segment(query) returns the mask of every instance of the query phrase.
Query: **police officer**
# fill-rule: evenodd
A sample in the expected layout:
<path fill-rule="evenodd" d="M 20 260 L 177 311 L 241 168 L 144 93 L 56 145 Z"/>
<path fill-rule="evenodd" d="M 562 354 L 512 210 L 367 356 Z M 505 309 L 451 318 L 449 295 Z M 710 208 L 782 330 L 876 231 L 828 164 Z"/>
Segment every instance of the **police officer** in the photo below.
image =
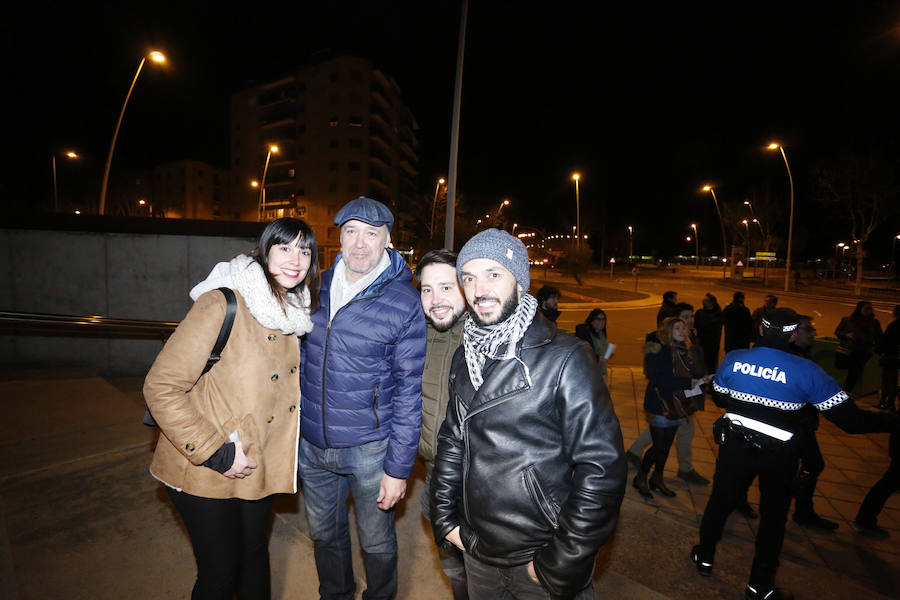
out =
<path fill-rule="evenodd" d="M 783 541 L 785 521 L 791 498 L 791 483 L 797 471 L 799 450 L 804 436 L 810 435 L 809 420 L 800 413 L 804 405 L 811 404 L 824 416 L 847 433 L 887 432 L 898 428 L 897 417 L 860 410 L 838 384 L 813 362 L 790 353 L 790 343 L 796 340 L 799 318 L 792 309 L 780 308 L 771 311 L 761 320 L 757 345 L 752 349 L 735 350 L 727 354 L 717 371 L 714 383 L 714 399 L 727 413 L 713 425 L 716 440 L 720 445 L 712 492 L 700 526 L 700 543 L 692 548 L 691 557 L 701 575 L 711 576 L 716 545 L 721 538 L 726 519 L 753 477 L 758 476 L 760 492 L 760 520 L 750 578 L 744 595 L 747 600 L 789 600 L 794 597 L 789 591 L 774 587 L 775 575 Z"/>

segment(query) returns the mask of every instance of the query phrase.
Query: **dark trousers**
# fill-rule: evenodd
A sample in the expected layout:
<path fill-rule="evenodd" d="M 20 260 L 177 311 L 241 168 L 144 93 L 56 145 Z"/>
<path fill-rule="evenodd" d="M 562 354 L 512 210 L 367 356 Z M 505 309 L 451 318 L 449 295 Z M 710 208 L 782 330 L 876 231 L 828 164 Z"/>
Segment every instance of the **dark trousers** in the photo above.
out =
<path fill-rule="evenodd" d="M 900 369 L 898 366 L 883 366 L 882 370 L 881 393 L 880 404 L 889 407 L 894 408 L 898 397 L 898 372 Z"/>
<path fill-rule="evenodd" d="M 480 561 L 466 552 L 464 556 L 465 568 L 468 575 L 468 595 L 474 600 L 551 600 L 552 596 L 542 585 L 534 581 L 527 572 L 527 564 L 504 568 L 494 567 Z M 571 600 L 594 600 L 593 582 L 584 589 L 574 595 Z"/>
<path fill-rule="evenodd" d="M 799 449 L 800 468 L 794 480 L 793 494 L 795 501 L 795 514 L 805 518 L 814 514 L 813 497 L 818 477 L 825 468 L 825 464 L 815 435 L 812 433 L 804 438 Z"/>
<path fill-rule="evenodd" d="M 877 525 L 877 516 L 881 511 L 889 496 L 900 488 L 900 461 L 893 459 L 887 471 L 882 478 L 870 490 L 867 494 L 859 509 L 856 519 L 860 524 L 872 526 Z"/>
<path fill-rule="evenodd" d="M 197 577 L 191 596 L 192 600 L 232 600 L 235 594 L 242 600 L 268 600 L 270 596 L 270 584 L 268 538 L 272 501 L 271 497 L 253 501 L 237 499 L 213 499 L 194 496 L 166 487 L 168 494 L 185 523 L 192 545 L 197 565 Z"/>
<path fill-rule="evenodd" d="M 850 394 L 862 375 L 866 364 L 872 356 L 869 354 L 854 353 L 850 355 L 850 362 L 846 379 L 845 379 L 843 388 L 846 393 Z"/>
<path fill-rule="evenodd" d="M 649 428 L 652 440 L 652 446 L 646 451 L 642 460 L 642 469 L 645 473 L 649 473 L 651 466 L 655 467 L 655 472 L 659 474 L 659 478 L 663 476 L 663 470 L 678 428 L 676 427 L 655 427 L 651 425 Z"/>
<path fill-rule="evenodd" d="M 727 443 L 719 448 L 712 491 L 701 522 L 700 531 L 700 553 L 703 558 L 711 562 L 714 557 L 716 546 L 720 539 L 728 516 L 734 508 L 754 477 L 758 477 L 760 493 L 760 520 L 756 538 L 754 558 L 749 583 L 758 589 L 767 589 L 773 586 L 784 535 L 786 517 L 791 499 L 791 483 L 797 469 L 797 454 L 783 451 L 763 450 L 744 446 L 739 443 Z"/>

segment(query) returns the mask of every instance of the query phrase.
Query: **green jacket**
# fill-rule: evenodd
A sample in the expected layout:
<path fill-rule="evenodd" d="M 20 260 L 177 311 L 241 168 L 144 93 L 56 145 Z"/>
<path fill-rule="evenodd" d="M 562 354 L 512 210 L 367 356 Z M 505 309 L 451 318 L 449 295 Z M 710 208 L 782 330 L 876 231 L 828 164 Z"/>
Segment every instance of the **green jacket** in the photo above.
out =
<path fill-rule="evenodd" d="M 449 399 L 449 376 L 452 359 L 456 350 L 462 344 L 465 316 L 446 332 L 438 332 L 432 325 L 428 326 L 425 364 L 422 385 L 422 425 L 418 449 L 420 455 L 424 458 L 428 471 L 432 471 L 437 445 L 437 436 L 444 420 Z"/>

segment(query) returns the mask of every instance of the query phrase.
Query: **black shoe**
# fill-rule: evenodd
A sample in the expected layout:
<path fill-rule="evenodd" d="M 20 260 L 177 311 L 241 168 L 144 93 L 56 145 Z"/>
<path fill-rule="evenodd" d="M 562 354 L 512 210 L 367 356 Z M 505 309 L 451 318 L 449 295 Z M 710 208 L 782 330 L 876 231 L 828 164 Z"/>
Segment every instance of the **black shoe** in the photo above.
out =
<path fill-rule="evenodd" d="M 701 485 L 708 485 L 711 481 L 698 473 L 693 468 L 689 471 L 679 471 L 677 474 L 678 477 L 686 482 Z"/>
<path fill-rule="evenodd" d="M 712 575 L 713 564 L 712 560 L 708 561 L 703 559 L 700 554 L 700 545 L 695 545 L 692 549 L 691 554 L 691 558 L 695 565 L 697 570 L 702 576 L 709 577 Z"/>
<path fill-rule="evenodd" d="M 758 589 L 751 586 L 747 585 L 744 596 L 745 600 L 793 600 L 794 596 L 789 590 L 773 587 L 763 590 Z"/>
<path fill-rule="evenodd" d="M 643 498 L 647 500 L 652 500 L 653 496 L 650 492 L 647 480 L 647 473 L 640 471 L 633 480 L 633 487 L 635 487 Z"/>
<path fill-rule="evenodd" d="M 654 477 L 649 479 L 649 486 L 650 490 L 656 491 L 664 496 L 669 497 L 675 497 L 677 493 L 667 487 L 661 477 Z"/>
<path fill-rule="evenodd" d="M 798 513 L 795 511 L 793 515 L 793 520 L 797 523 L 802 526 L 825 531 L 833 531 L 839 527 L 838 523 L 823 518 L 814 512 L 807 514 Z"/>
<path fill-rule="evenodd" d="M 875 538 L 885 539 L 890 537 L 890 533 L 886 530 L 882 528 L 875 523 L 865 523 L 855 519 L 854 524 L 858 532 L 862 535 Z"/>
<path fill-rule="evenodd" d="M 736 511 L 745 517 L 749 519 L 754 519 L 758 518 L 758 514 L 752 507 L 749 503 L 745 502 L 744 503 L 738 504 L 735 508 Z"/>
<path fill-rule="evenodd" d="M 642 458 L 638 455 L 629 451 L 626 451 L 625 455 L 627 462 L 631 464 L 636 468 L 640 470 L 642 467 Z"/>

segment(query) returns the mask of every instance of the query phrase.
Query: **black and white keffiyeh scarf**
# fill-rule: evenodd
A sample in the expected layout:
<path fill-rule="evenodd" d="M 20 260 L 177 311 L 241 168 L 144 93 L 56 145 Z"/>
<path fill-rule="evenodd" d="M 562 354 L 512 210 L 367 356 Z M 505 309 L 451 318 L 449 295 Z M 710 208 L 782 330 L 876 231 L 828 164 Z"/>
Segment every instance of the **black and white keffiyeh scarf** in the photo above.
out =
<path fill-rule="evenodd" d="M 515 358 L 521 362 L 515 355 L 516 345 L 534 319 L 538 303 L 534 297 L 527 293 L 522 296 L 514 313 L 505 320 L 494 325 L 479 327 L 471 317 L 467 317 L 464 328 L 464 352 L 469 375 L 474 388 L 478 390 L 483 383 L 482 370 L 487 359 L 504 360 Z M 531 383 L 528 367 L 522 363 L 525 368 L 526 378 Z"/>

